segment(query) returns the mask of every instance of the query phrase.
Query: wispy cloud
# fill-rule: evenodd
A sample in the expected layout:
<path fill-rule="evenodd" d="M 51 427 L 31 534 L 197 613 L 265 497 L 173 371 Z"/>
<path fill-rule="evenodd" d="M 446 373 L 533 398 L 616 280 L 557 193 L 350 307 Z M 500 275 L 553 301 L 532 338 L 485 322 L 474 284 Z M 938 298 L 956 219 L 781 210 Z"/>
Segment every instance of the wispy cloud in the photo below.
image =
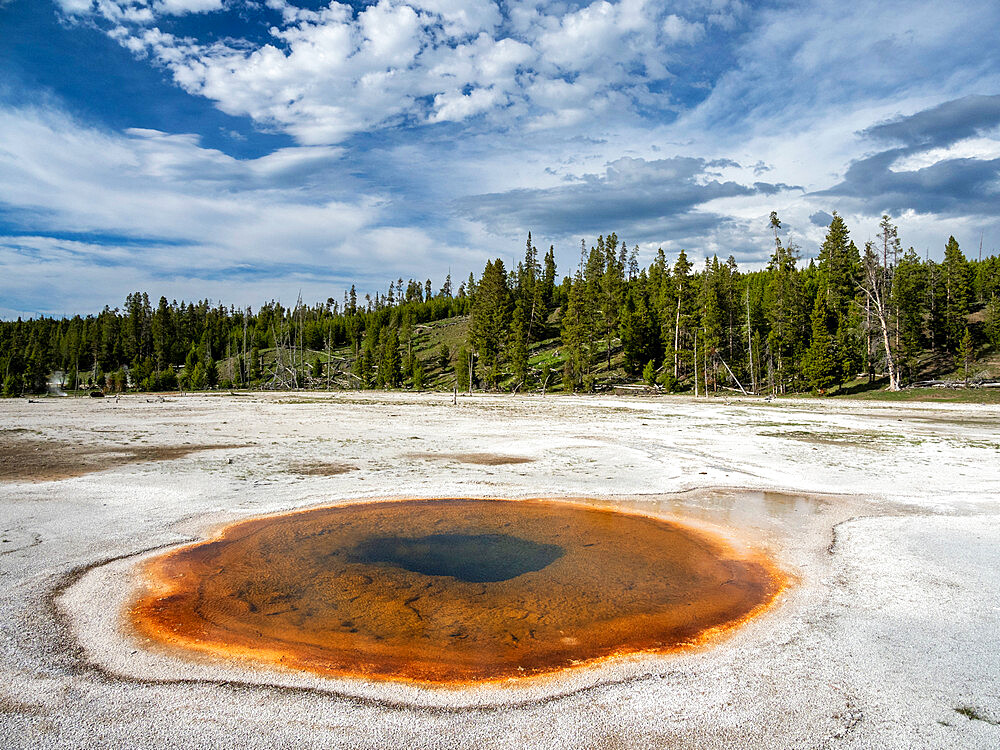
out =
<path fill-rule="evenodd" d="M 386 274 L 426 273 L 424 261 L 433 249 L 441 269 L 462 252 L 417 227 L 394 227 L 382 196 L 354 192 L 339 162 L 340 150 L 328 147 L 284 149 L 258 159 L 241 161 L 199 146 L 196 136 L 134 130 L 118 136 L 80 125 L 63 115 L 46 110 L 0 111 L 0 198 L 8 234 L 0 239 L 2 266 L 22 271 L 3 274 L 0 293 L 5 299 L 39 300 L 39 311 L 72 309 L 73 302 L 90 304 L 96 294 L 115 299 L 128 291 L 130 279 L 142 278 L 149 289 L 198 289 L 199 296 L 226 294 L 229 301 L 250 302 L 241 290 L 252 279 L 257 290 L 266 276 L 271 295 L 287 294 L 306 277 L 310 288 L 324 287 L 330 295 L 352 280 L 368 280 L 372 288 L 382 288 Z M 104 276 L 104 284 L 82 283 L 96 275 Z"/>

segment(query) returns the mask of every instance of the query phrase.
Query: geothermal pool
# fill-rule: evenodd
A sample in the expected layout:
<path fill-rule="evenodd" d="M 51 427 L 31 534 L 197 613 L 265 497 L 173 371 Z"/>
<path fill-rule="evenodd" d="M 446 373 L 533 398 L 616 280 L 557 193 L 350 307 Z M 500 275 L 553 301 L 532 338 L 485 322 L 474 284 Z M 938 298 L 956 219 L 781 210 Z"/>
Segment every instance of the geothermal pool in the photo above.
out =
<path fill-rule="evenodd" d="M 610 657 L 642 652 L 667 652 L 699 644 L 763 611 L 781 589 L 784 578 L 766 558 L 736 548 L 720 537 L 675 521 L 558 501 L 448 498 L 357 503 L 262 518 L 231 525 L 213 540 L 181 548 L 145 563 L 146 588 L 129 610 L 134 629 L 154 642 L 188 652 L 261 662 L 325 675 L 447 684 L 538 676 Z"/>

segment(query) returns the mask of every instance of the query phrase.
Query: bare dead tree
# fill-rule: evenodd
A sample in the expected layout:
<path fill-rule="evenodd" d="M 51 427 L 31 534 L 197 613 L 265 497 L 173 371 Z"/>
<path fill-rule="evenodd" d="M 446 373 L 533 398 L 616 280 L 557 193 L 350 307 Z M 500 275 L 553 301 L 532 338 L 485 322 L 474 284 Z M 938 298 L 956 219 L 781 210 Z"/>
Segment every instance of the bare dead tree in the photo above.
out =
<path fill-rule="evenodd" d="M 889 391 L 900 391 L 899 379 L 891 339 L 891 329 L 892 313 L 889 300 L 890 285 L 888 270 L 880 262 L 873 243 L 869 240 L 866 244 L 863 262 L 864 276 L 863 282 L 859 285 L 866 298 L 866 306 L 877 322 L 883 344 L 889 381 Z"/>
<path fill-rule="evenodd" d="M 725 368 L 736 384 L 743 395 L 748 395 L 746 391 L 738 379 L 723 358 L 720 355 L 718 358 L 722 363 Z"/>
<path fill-rule="evenodd" d="M 697 328 L 695 328 L 694 333 L 693 358 L 694 376 L 694 394 L 696 398 L 699 396 L 698 365 L 697 352 L 698 354 L 698 345 Z"/>
<path fill-rule="evenodd" d="M 757 387 L 754 366 L 753 351 L 751 331 L 750 309 L 749 290 L 749 284 L 746 289 L 746 303 L 747 325 L 748 347 L 748 357 L 750 369 L 751 383 L 752 392 L 757 392 Z"/>
<path fill-rule="evenodd" d="M 675 381 L 677 380 L 679 367 L 679 336 L 680 324 L 681 302 L 681 296 L 678 292 L 674 333 L 674 352 L 673 375 Z"/>

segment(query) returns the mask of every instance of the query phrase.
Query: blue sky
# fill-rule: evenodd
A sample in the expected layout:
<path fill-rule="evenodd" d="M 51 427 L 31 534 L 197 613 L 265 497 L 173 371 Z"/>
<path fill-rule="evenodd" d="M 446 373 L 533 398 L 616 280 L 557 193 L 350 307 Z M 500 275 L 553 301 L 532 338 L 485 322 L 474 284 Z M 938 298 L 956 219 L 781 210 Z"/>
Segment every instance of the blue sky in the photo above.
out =
<path fill-rule="evenodd" d="M 904 244 L 936 258 L 952 233 L 969 256 L 1000 249 L 1000 6 L 993 0 L 959 2 L 745 2 L 741 0 L 546 2 L 539 0 L 387 0 L 343 4 L 306 0 L 0 0 L 0 316 L 94 312 L 136 290 L 179 299 L 209 298 L 229 304 L 340 298 L 353 280 L 365 291 L 383 290 L 390 279 L 464 277 L 491 257 L 520 257 L 528 230 L 542 249 L 554 243 L 561 273 L 572 271 L 581 240 L 615 231 L 647 261 L 661 245 L 671 258 L 683 247 L 696 258 L 733 255 L 744 268 L 764 264 L 770 250 L 768 214 L 776 209 L 805 258 L 815 255 L 832 211 L 842 213 L 859 244 L 873 234 L 883 211 L 895 217 Z"/>

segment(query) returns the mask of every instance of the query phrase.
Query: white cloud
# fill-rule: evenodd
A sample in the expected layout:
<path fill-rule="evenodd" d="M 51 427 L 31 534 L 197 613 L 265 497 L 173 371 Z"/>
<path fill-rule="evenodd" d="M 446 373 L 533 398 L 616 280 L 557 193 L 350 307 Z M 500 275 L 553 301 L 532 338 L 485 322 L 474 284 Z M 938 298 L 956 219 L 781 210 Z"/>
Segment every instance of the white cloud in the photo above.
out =
<path fill-rule="evenodd" d="M 690 44 L 698 41 L 705 35 L 705 28 L 703 24 L 689 21 L 675 14 L 671 14 L 666 17 L 663 22 L 663 31 L 667 39 L 673 42 Z"/>
<path fill-rule="evenodd" d="M 154 7 L 156 12 L 167 15 L 182 15 L 188 13 L 204 13 L 219 10 L 223 8 L 223 0 L 156 0 Z"/>
<path fill-rule="evenodd" d="M 0 154 L 0 202 L 32 218 L 51 232 L 93 233 L 175 244 L 175 249 L 155 262 L 162 267 L 184 264 L 224 266 L 236 263 L 269 262 L 279 257 L 289 263 L 335 262 L 338 250 L 352 235 L 377 221 L 381 198 L 359 195 L 349 199 L 303 189 L 299 174 L 303 166 L 336 160 L 338 151 L 325 148 L 277 152 L 261 159 L 240 162 L 216 150 L 201 148 L 196 137 L 133 129 L 120 137 L 81 127 L 59 115 L 38 111 L 0 113 L 0 139 L 6 146 Z"/>
<path fill-rule="evenodd" d="M 489 0 L 382 0 L 359 11 L 335 2 L 315 11 L 301 9 L 286 0 L 268 0 L 267 5 L 283 13 L 270 44 L 253 44 L 245 40 L 209 41 L 175 37 L 155 25 L 164 14 L 210 10 L 215 0 L 102 1 L 92 12 L 112 23 L 107 33 L 138 56 L 147 56 L 169 69 L 176 83 L 188 92 L 212 100 L 226 113 L 249 116 L 264 126 L 281 129 L 309 145 L 342 141 L 355 133 L 407 123 L 455 122 L 485 114 L 505 126 L 530 113 L 533 130 L 579 121 L 580 113 L 576 105 L 564 112 L 555 101 L 539 100 L 537 84 L 547 82 L 585 83 L 589 98 L 600 105 L 614 104 L 621 116 L 669 104 L 669 92 L 652 84 L 669 80 L 667 46 L 696 39 L 704 23 L 667 13 L 663 3 L 646 0 L 597 1 L 581 8 L 530 2 L 507 5 L 506 25 L 498 4 Z M 689 9 L 705 16 L 711 8 Z"/>
<path fill-rule="evenodd" d="M 410 0 L 410 5 L 417 9 L 428 12 L 440 18 L 446 34 L 451 37 L 457 37 L 493 31 L 501 22 L 501 15 L 496 3 L 486 0 Z"/>
<path fill-rule="evenodd" d="M 861 3 L 846 14 L 837 0 L 815 0 L 805 5 L 761 6 L 723 0 L 555 2 L 542 1 L 383 0 L 360 11 L 338 2 L 309 11 L 283 0 L 266 0 L 281 16 L 269 44 L 177 38 L 158 3 L 60 0 L 67 13 L 92 14 L 122 44 L 166 69 L 178 85 L 233 115 L 247 115 L 263 127 L 291 134 L 302 145 L 245 162 L 201 147 L 195 137 L 136 130 L 117 137 L 37 117 L 32 146 L 1 118 L 0 197 L 28 227 L 184 240 L 174 251 L 123 244 L 118 249 L 179 278 L 186 268 L 244 263 L 269 269 L 277 248 L 283 261 L 378 274 L 390 266 L 394 276 L 453 254 L 463 271 L 482 268 L 480 253 L 521 245 L 528 228 L 544 236 L 542 208 L 552 205 L 549 217 L 578 210 L 558 190 L 600 174 L 585 220 L 630 239 L 702 252 L 736 253 L 741 261 L 765 262 L 770 249 L 766 219 L 776 209 L 810 255 L 825 232 L 808 217 L 838 209 L 862 242 L 879 214 L 851 197 L 815 194 L 841 182 L 850 166 L 874 146 L 861 132 L 872 125 L 968 94 L 1000 92 L 1000 55 L 989 31 L 1000 24 L 1000 5 L 980 0 L 958 6 L 919 2 Z M 982 216 L 939 218 L 924 215 L 899 220 L 907 241 L 938 252 L 946 234 L 978 240 Z M 995 158 L 994 138 L 986 136 L 911 155 L 893 166 L 905 172 L 961 157 Z M 498 200 L 492 224 L 455 213 L 465 197 L 541 190 L 513 216 Z M 804 186 L 805 191 L 783 190 L 714 195 L 701 188 L 715 180 L 751 187 L 759 180 Z M 576 254 L 578 215 L 548 233 L 568 262 Z M 663 198 L 685 188 L 693 195 L 681 222 L 663 221 Z M 688 183 L 667 169 L 680 156 L 713 165 Z M 658 163 L 657 181 L 644 188 L 649 163 Z M 322 188 L 343 178 L 349 181 L 339 193 Z M 747 167 L 713 163 L 722 156 Z M 462 260 L 462 245 L 478 248 Z"/>
<path fill-rule="evenodd" d="M 358 52 L 365 58 L 370 68 L 377 70 L 383 67 L 390 68 L 404 68 L 412 63 L 421 46 L 421 25 L 417 13 L 408 5 L 396 6 L 382 0 L 376 5 L 369 7 L 359 14 L 358 19 L 360 30 L 364 37 L 364 47 Z"/>
<path fill-rule="evenodd" d="M 603 62 L 621 35 L 615 6 L 603 0 L 599 1 L 561 18 L 557 27 L 540 35 L 537 42 L 546 62 L 562 69 L 576 72 L 591 66 L 596 62 Z"/>
<path fill-rule="evenodd" d="M 434 102 L 434 113 L 431 117 L 431 122 L 456 121 L 461 121 L 480 113 L 491 110 L 495 106 L 503 99 L 502 95 L 494 89 L 476 89 L 467 94 L 459 94 L 452 92 L 436 95 Z"/>
<path fill-rule="evenodd" d="M 929 149 L 910 154 L 894 161 L 889 168 L 896 172 L 910 172 L 929 167 L 939 162 L 950 159 L 1000 159 L 1000 132 L 993 137 L 980 137 L 964 139 L 948 146 Z"/>
<path fill-rule="evenodd" d="M 256 159 L 240 160 L 200 145 L 198 137 L 132 128 L 119 135 L 86 127 L 55 111 L 38 109 L 0 110 L 0 203 L 15 219 L 0 238 L 0 297 L 9 311 L 57 314 L 101 309 L 137 289 L 179 298 L 223 297 L 226 303 L 256 304 L 276 296 L 291 301 L 300 288 L 307 299 L 327 299 L 357 281 L 362 289 L 382 290 L 388 274 L 439 279 L 464 252 L 436 233 L 416 226 L 397 226 L 388 197 L 361 190 L 341 161 L 343 149 L 327 146 L 283 148 Z"/>
<path fill-rule="evenodd" d="M 55 0 L 63 12 L 72 15 L 80 15 L 92 12 L 93 0 Z"/>

